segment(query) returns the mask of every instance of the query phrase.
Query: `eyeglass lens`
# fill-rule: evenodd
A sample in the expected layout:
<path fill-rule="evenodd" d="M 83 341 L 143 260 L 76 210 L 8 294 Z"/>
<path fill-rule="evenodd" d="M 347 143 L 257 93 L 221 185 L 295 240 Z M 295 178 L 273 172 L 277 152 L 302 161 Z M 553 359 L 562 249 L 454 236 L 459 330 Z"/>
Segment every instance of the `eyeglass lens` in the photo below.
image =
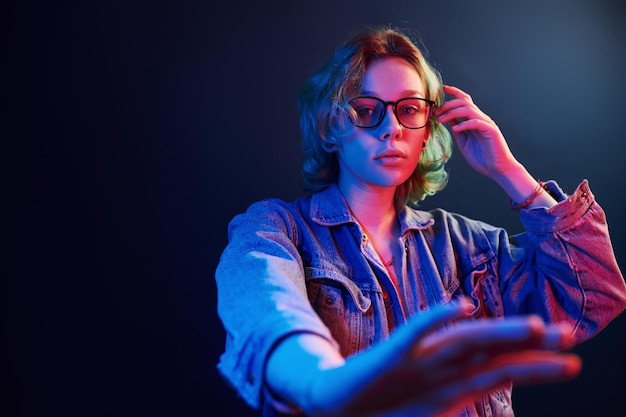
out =
<path fill-rule="evenodd" d="M 431 105 L 427 100 L 416 98 L 405 98 L 396 102 L 394 108 L 396 116 L 401 124 L 406 127 L 414 129 L 424 127 L 428 121 Z M 386 112 L 386 105 L 395 103 L 386 103 L 377 98 L 371 97 L 359 97 L 352 101 L 351 103 L 356 112 L 357 118 L 354 122 L 355 126 L 367 128 L 378 126 L 382 121 Z"/>

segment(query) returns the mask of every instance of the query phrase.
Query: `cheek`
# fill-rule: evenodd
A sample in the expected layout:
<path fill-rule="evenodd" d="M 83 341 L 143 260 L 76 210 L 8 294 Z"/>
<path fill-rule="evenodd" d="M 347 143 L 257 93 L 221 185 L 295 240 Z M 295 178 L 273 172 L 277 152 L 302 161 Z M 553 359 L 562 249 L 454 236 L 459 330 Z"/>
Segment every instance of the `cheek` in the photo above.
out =
<path fill-rule="evenodd" d="M 417 137 L 418 141 L 423 142 L 428 140 L 430 135 L 430 126 L 428 125 L 424 128 L 420 129 L 415 132 Z"/>
<path fill-rule="evenodd" d="M 343 140 L 338 149 L 338 156 L 342 159 L 347 163 L 351 165 L 357 165 L 361 163 L 367 159 L 367 151 L 362 145 L 359 141 L 347 139 L 348 140 Z"/>
<path fill-rule="evenodd" d="M 359 132 L 352 131 L 354 132 L 349 132 L 343 135 L 343 137 L 337 141 L 338 145 L 338 152 L 340 152 L 343 158 L 353 160 L 353 159 L 362 157 L 367 151 L 367 146 L 365 145 L 367 142 L 366 138 L 361 137 L 357 134 L 355 134 Z"/>
<path fill-rule="evenodd" d="M 410 142 L 412 148 L 419 156 L 428 144 L 429 136 L 429 132 L 425 130 L 423 131 L 416 131 L 414 137 L 413 135 Z"/>

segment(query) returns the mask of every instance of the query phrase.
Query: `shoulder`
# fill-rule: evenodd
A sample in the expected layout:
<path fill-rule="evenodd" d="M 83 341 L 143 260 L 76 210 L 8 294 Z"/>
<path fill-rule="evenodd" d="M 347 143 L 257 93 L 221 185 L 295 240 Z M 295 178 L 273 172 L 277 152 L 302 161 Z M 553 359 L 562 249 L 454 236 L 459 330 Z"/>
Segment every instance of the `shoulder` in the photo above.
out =
<path fill-rule="evenodd" d="M 427 211 L 411 208 L 407 208 L 408 214 L 405 218 L 412 219 L 413 228 L 422 230 L 427 233 L 432 233 L 436 234 L 444 231 L 448 231 L 456 233 L 483 233 L 486 231 L 498 231 L 502 229 L 480 220 L 470 218 L 464 215 L 439 208 L 433 209 Z"/>
<path fill-rule="evenodd" d="M 310 196 L 306 196 L 290 201 L 279 198 L 268 198 L 257 201 L 249 205 L 244 214 L 253 215 L 289 217 L 299 216 L 304 209 L 310 207 Z"/>
<path fill-rule="evenodd" d="M 230 222 L 229 229 L 237 228 L 249 230 L 293 229 L 303 215 L 309 205 L 310 197 L 301 197 L 293 201 L 289 201 L 279 198 L 268 198 L 256 201 L 250 204 L 245 211 L 234 216 Z"/>
<path fill-rule="evenodd" d="M 427 226 L 413 231 L 421 234 L 428 244 L 432 251 L 439 253 L 454 253 L 459 262 L 473 265 L 483 262 L 496 255 L 501 238 L 507 233 L 503 229 L 469 217 L 442 209 L 435 209 L 427 211 L 414 210 L 417 216 L 428 221 Z"/>
<path fill-rule="evenodd" d="M 477 231 L 489 231 L 500 230 L 500 228 L 480 220 L 474 219 L 458 213 L 438 208 L 430 211 L 429 213 L 433 216 L 435 226 L 438 227 L 453 228 L 458 230 Z"/>

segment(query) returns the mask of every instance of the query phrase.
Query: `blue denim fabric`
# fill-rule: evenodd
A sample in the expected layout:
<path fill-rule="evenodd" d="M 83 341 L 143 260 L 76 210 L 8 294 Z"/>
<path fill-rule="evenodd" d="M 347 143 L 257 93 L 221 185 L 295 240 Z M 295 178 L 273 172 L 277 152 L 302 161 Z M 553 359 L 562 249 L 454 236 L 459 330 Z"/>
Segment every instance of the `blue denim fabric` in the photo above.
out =
<path fill-rule="evenodd" d="M 588 340 L 626 308 L 626 287 L 611 246 L 604 213 L 584 180 L 570 197 L 566 196 L 554 181 L 549 181 L 550 192 L 560 203 L 550 209 L 532 209 L 519 212 L 526 233 L 509 236 L 506 230 L 439 209 L 428 212 L 405 208 L 398 216 L 402 231 L 401 242 L 405 249 L 399 293 L 393 285 L 387 271 L 335 185 L 319 193 L 290 202 L 274 199 L 257 202 L 232 220 L 229 226 L 229 242 L 222 255 L 216 273 L 218 293 L 218 312 L 226 331 L 226 346 L 218 365 L 219 371 L 250 406 L 257 408 L 264 404 L 263 370 L 266 359 L 273 346 L 285 336 L 298 332 L 314 332 L 334 343 L 346 357 L 388 338 L 393 329 L 415 314 L 463 295 L 470 296 L 475 303 L 474 318 L 498 317 L 535 313 L 549 322 L 567 322 L 573 327 L 577 343 Z M 510 388 L 492 393 L 466 408 L 466 416 L 512 416 Z M 265 401 L 266 415 L 278 415 Z"/>

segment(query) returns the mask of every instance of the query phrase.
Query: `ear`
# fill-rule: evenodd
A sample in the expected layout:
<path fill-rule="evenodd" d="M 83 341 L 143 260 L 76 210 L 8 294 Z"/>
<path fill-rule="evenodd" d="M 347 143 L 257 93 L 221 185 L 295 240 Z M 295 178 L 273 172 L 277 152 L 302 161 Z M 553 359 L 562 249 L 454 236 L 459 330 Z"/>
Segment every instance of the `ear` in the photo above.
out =
<path fill-rule="evenodd" d="M 335 143 L 331 143 L 325 140 L 323 140 L 321 145 L 324 150 L 330 153 L 332 153 L 336 151 L 337 150 L 337 146 Z"/>

